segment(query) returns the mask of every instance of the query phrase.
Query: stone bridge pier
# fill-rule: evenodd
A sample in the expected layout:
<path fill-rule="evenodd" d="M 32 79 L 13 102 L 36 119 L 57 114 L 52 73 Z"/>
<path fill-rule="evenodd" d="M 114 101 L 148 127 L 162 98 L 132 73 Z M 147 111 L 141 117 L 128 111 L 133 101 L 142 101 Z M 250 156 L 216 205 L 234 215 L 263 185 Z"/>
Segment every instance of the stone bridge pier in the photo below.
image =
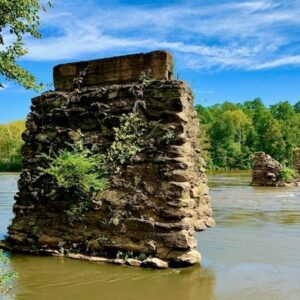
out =
<path fill-rule="evenodd" d="M 24 158 L 22 171 L 18 185 L 20 191 L 15 195 L 16 202 L 13 208 L 15 215 L 9 230 L 5 245 L 14 251 L 83 257 L 104 257 L 109 261 L 114 261 L 118 253 L 130 253 L 131 257 L 141 261 L 142 265 L 151 265 L 155 257 L 174 267 L 191 265 L 200 262 L 200 254 L 196 249 L 195 232 L 204 230 L 214 225 L 203 160 L 198 143 L 199 130 L 198 121 L 194 108 L 192 92 L 186 83 L 173 78 L 173 58 L 167 51 L 156 51 L 144 54 L 137 54 L 61 65 L 54 67 L 54 79 L 55 89 L 32 99 L 31 111 L 27 119 L 22 152 Z M 111 145 L 121 116 L 129 114 L 135 110 L 148 125 L 151 134 L 144 138 L 142 151 L 130 162 L 120 165 L 117 173 L 110 174 L 108 189 L 98 193 L 90 204 L 82 219 L 70 224 L 65 211 L 71 201 L 76 201 L 73 196 L 65 192 L 45 169 L 49 164 L 46 157 L 80 140 L 85 146 L 94 152 L 105 154 Z"/>

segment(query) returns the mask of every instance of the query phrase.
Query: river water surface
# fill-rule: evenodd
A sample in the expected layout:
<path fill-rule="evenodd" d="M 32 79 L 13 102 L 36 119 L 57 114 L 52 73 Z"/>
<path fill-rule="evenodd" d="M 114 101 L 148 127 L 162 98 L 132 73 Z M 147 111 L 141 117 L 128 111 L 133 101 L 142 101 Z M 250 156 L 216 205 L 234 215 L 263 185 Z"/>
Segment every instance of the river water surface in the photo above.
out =
<path fill-rule="evenodd" d="M 213 199 L 214 217 L 218 226 L 205 232 L 198 234 L 198 246 L 203 257 L 201 266 L 176 270 L 152 270 L 106 264 L 98 264 L 61 258 L 20 255 L 12 255 L 9 268 L 20 274 L 11 298 L 29 300 L 41 299 L 68 300 L 86 299 L 121 300 L 195 300 L 218 299 L 273 299 L 300 300 L 300 188 L 258 188 L 249 186 L 250 173 L 237 172 L 209 174 L 210 193 Z M 13 196 L 17 189 L 17 174 L 2 174 L 0 178 L 0 240 L 5 234 L 12 215 Z"/>

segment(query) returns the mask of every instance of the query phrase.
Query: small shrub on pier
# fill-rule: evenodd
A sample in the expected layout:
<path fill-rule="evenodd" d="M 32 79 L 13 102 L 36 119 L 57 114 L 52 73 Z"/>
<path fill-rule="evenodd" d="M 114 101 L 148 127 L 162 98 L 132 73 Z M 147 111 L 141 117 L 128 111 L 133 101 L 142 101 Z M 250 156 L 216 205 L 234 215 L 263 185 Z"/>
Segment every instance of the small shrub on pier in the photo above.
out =
<path fill-rule="evenodd" d="M 82 218 L 84 212 L 87 208 L 89 201 L 91 201 L 96 192 L 105 190 L 108 186 L 108 175 L 106 157 L 103 155 L 97 154 L 93 154 L 89 149 L 85 148 L 81 142 L 79 142 L 71 146 L 71 150 L 63 149 L 59 150 L 58 154 L 53 157 L 47 156 L 47 158 L 50 163 L 49 168 L 42 170 L 49 174 L 53 175 L 56 179 L 59 186 L 66 189 L 67 192 L 76 189 L 72 196 L 77 199 L 72 203 L 70 207 L 66 212 L 70 222 L 71 223 Z"/>
<path fill-rule="evenodd" d="M 105 156 L 97 154 L 93 154 L 89 149 L 85 148 L 81 142 L 71 146 L 72 150 L 63 149 L 59 150 L 58 154 L 53 157 L 47 157 L 50 162 L 50 167 L 45 171 L 55 177 L 59 185 L 60 186 L 69 189 L 76 186 L 84 192 L 88 193 L 100 190 L 104 190 L 108 185 L 107 176 L 107 171 L 105 159 Z"/>
<path fill-rule="evenodd" d="M 279 177 L 280 181 L 285 182 L 290 182 L 297 178 L 297 171 L 295 169 L 288 167 L 284 167 L 280 172 Z"/>

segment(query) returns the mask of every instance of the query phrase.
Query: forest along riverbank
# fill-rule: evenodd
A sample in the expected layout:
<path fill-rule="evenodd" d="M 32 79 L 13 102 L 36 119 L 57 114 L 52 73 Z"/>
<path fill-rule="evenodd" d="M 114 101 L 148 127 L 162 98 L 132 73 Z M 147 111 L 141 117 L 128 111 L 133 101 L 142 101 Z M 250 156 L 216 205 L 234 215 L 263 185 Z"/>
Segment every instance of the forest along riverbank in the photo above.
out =
<path fill-rule="evenodd" d="M 183 298 L 188 300 L 205 299 L 285 299 L 298 300 L 300 292 L 299 280 L 300 276 L 300 243 L 299 239 L 300 225 L 300 188 L 262 188 L 249 186 L 251 179 L 249 172 L 215 172 L 209 174 L 210 193 L 213 199 L 214 217 L 218 225 L 213 229 L 198 235 L 199 247 L 203 257 L 202 266 L 185 269 L 160 271 L 85 262 L 60 258 L 27 256 L 13 254 L 10 268 L 20 274 L 14 294 L 21 299 L 83 299 L 88 295 L 90 299 L 99 299 L 99 295 L 106 299 L 167 299 L 178 300 Z M 17 174 L 0 174 L 0 236 L 3 237 L 12 215 L 13 196 L 17 188 Z"/>

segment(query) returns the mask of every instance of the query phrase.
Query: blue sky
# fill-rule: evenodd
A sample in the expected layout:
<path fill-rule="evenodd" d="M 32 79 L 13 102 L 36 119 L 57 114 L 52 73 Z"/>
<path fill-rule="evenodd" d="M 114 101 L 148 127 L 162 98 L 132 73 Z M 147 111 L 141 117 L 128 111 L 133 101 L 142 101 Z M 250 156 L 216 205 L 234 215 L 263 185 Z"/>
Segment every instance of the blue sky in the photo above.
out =
<path fill-rule="evenodd" d="M 115 0 L 98 1 L 94 0 L 54 0 L 54 8 L 49 10 L 47 14 L 41 13 L 43 39 L 37 40 L 26 37 L 26 46 L 29 51 L 28 55 L 21 59 L 20 63 L 34 73 L 42 83 L 52 84 L 52 69 L 54 65 L 66 62 L 163 49 L 167 49 L 174 55 L 176 70 L 180 79 L 188 81 L 196 96 L 196 103 L 210 105 L 228 100 L 239 102 L 259 97 L 268 105 L 283 100 L 288 100 L 293 104 L 300 100 L 300 0 L 230 0 L 226 1 L 204 0 L 183 1 L 177 0 L 154 0 L 150 1 L 134 0 L 121 1 Z M 0 90 L 0 123 L 22 118 L 25 118 L 30 108 L 30 97 L 37 95 L 31 91 L 26 91 L 10 82 L 5 82 L 5 88 Z"/>

